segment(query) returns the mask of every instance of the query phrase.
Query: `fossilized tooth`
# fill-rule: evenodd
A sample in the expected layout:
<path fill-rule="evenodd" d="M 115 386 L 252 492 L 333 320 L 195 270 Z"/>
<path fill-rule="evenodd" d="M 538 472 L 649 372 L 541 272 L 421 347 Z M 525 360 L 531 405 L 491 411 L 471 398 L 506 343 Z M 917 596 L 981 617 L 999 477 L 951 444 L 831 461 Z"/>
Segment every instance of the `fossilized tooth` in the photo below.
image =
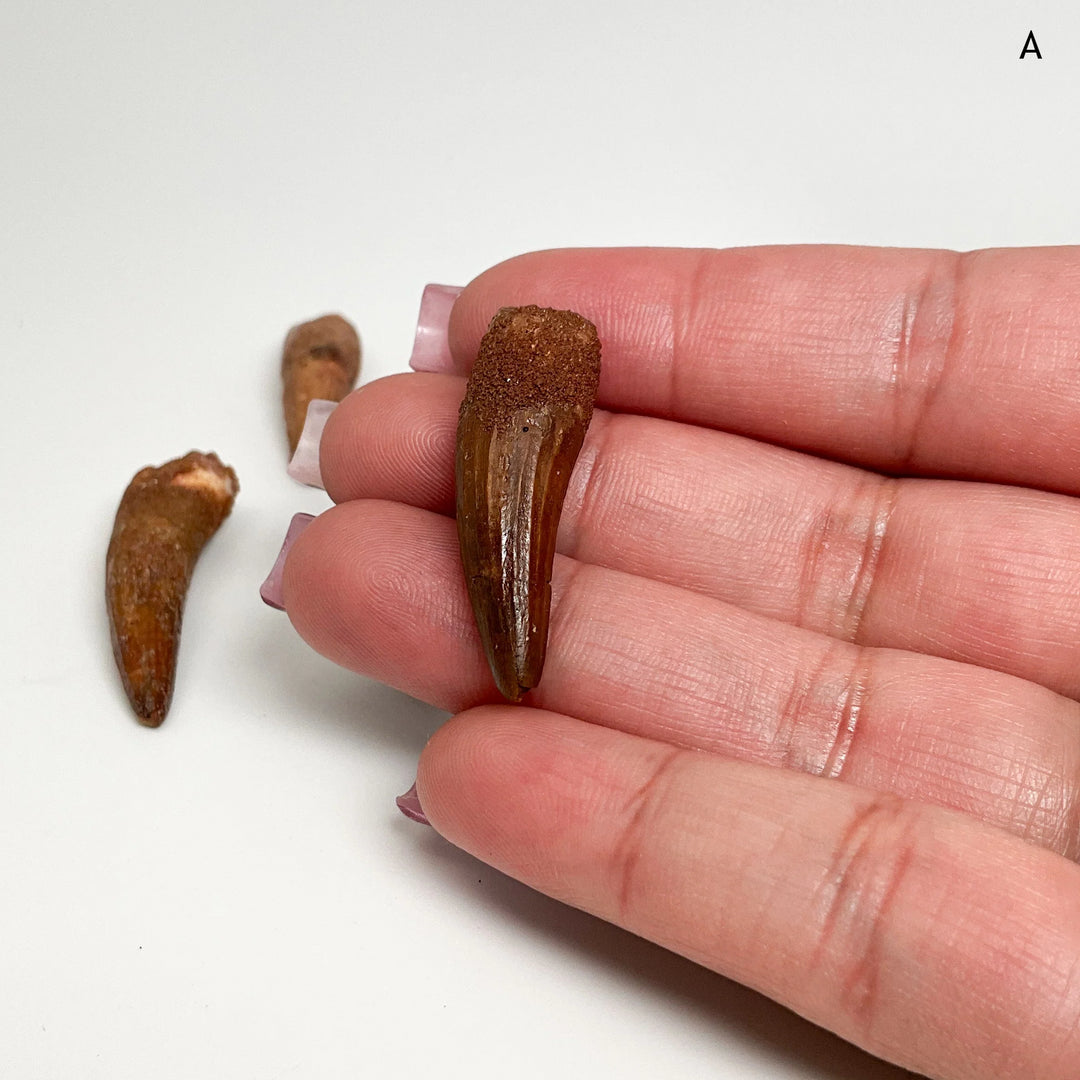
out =
<path fill-rule="evenodd" d="M 483 338 L 460 411 L 456 450 L 457 524 L 466 583 L 481 638 L 498 689 L 514 702 L 540 681 L 545 658 L 551 597 L 551 576 L 558 526 L 570 476 L 591 419 L 600 371 L 600 345 L 594 325 L 574 312 L 527 306 L 499 310 Z"/>
<path fill-rule="evenodd" d="M 230 512 L 238 489 L 237 475 L 215 455 L 193 452 L 158 467 L 145 467 L 134 476 L 120 501 L 106 558 L 106 599 L 114 655 L 125 691 L 141 723 L 157 728 L 165 717 L 172 697 L 184 602 L 195 563 L 204 546 Z"/>
<path fill-rule="evenodd" d="M 339 402 L 354 388 L 360 367 L 360 343 L 355 327 L 340 315 L 329 314 L 293 327 L 286 336 L 282 354 L 283 407 L 290 453 L 294 453 L 304 427 L 309 403 L 317 399 Z"/>

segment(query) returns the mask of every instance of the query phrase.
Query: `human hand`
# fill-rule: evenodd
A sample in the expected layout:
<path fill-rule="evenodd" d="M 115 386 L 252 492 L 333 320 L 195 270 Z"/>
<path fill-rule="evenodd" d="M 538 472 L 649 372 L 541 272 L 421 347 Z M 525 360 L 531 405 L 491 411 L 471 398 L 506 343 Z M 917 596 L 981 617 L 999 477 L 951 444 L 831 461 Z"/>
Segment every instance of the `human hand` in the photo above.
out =
<path fill-rule="evenodd" d="M 1076 1080 L 1080 1066 L 1080 576 L 1080 253 L 1065 249 L 973 253 L 801 247 L 705 252 L 651 250 L 543 252 L 507 262 L 476 279 L 456 302 L 449 331 L 457 373 L 399 375 L 365 386 L 335 410 L 322 439 L 322 475 L 337 506 L 313 522 L 293 548 L 283 574 L 285 605 L 300 634 L 331 659 L 457 714 L 432 739 L 421 757 L 416 789 L 429 821 L 447 839 L 516 878 L 753 987 L 884 1059 L 947 1080 Z M 465 373 L 489 318 L 499 306 L 526 303 L 578 310 L 597 324 L 604 351 L 599 403 L 566 500 L 554 573 L 551 630 L 544 679 L 521 706 L 501 704 L 482 653 L 462 578 L 454 523 L 453 444 Z"/>

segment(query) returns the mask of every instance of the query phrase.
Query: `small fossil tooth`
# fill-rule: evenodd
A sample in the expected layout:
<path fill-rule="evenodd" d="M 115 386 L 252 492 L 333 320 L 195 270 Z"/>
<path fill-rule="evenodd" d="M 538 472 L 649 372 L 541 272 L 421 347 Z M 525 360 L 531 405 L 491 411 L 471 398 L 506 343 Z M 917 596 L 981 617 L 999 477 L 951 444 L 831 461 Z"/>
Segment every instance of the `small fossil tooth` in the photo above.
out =
<path fill-rule="evenodd" d="M 184 602 L 193 569 L 201 550 L 230 512 L 238 489 L 237 474 L 214 455 L 194 451 L 158 467 L 147 466 L 136 474 L 125 491 L 117 511 L 106 559 L 106 599 L 114 655 L 126 693 L 141 723 L 157 728 L 165 717 L 172 695 Z"/>
<path fill-rule="evenodd" d="M 498 688 L 507 699 L 515 701 L 540 681 L 546 649 L 551 595 L 550 583 L 559 520 L 571 473 L 592 416 L 600 369 L 600 345 L 594 325 L 577 313 L 530 306 L 500 309 L 484 335 L 460 411 L 456 447 L 457 525 L 466 584 L 485 652 Z"/>
<path fill-rule="evenodd" d="M 354 388 L 360 367 L 360 343 L 355 327 L 340 315 L 329 314 L 293 327 L 286 336 L 282 355 L 283 406 L 290 454 L 294 453 L 303 429 L 310 401 L 320 399 L 339 402 Z"/>

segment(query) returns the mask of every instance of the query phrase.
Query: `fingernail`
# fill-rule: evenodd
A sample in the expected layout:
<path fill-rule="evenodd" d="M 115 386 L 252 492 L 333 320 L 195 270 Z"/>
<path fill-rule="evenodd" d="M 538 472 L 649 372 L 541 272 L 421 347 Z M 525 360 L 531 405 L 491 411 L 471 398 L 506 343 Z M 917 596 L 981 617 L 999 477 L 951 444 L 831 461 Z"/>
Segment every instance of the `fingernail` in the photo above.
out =
<path fill-rule="evenodd" d="M 396 798 L 396 805 L 403 815 L 412 820 L 430 826 L 430 822 L 425 814 L 418 798 L 415 782 L 406 793 Z"/>
<path fill-rule="evenodd" d="M 338 404 L 335 400 L 313 399 L 308 406 L 304 425 L 295 450 L 287 467 L 288 475 L 301 483 L 321 489 L 324 487 L 321 476 L 319 451 L 322 434 L 327 420 Z"/>
<path fill-rule="evenodd" d="M 282 587 L 283 567 L 288 553 L 298 537 L 314 519 L 314 515 L 303 513 L 297 513 L 292 518 L 274 566 L 260 588 L 260 596 L 267 605 L 279 610 L 284 610 Z"/>
<path fill-rule="evenodd" d="M 431 372 L 445 372 L 453 370 L 453 361 L 448 342 L 448 323 L 454 303 L 463 290 L 462 287 L 434 284 L 427 284 L 423 290 L 413 350 L 409 363 L 413 370 Z"/>

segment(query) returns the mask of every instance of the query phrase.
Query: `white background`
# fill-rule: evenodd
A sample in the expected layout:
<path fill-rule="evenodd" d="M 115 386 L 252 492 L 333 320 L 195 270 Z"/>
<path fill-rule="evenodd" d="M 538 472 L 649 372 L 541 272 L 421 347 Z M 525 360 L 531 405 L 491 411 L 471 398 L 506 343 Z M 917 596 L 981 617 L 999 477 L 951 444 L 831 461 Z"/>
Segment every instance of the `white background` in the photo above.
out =
<path fill-rule="evenodd" d="M 693 3 L 321 2 L 0 0 L 0 472 L 5 507 L 0 552 L 0 1077 L 181 1080 L 412 1076 L 896 1080 L 901 1075 L 741 988 L 501 877 L 398 814 L 393 804 L 442 714 L 318 658 L 257 595 L 293 511 L 320 512 L 328 498 L 287 478 L 277 366 L 283 332 L 296 321 L 339 309 L 361 328 L 365 381 L 405 368 L 424 282 L 464 283 L 491 263 L 529 248 L 610 244 L 726 245 L 808 241 L 958 247 L 1066 243 L 1080 237 L 1080 7 L 1074 3 Z M 203 555 L 189 598 L 176 699 L 164 727 L 145 731 L 132 718 L 114 670 L 103 607 L 103 557 L 117 500 L 134 471 L 195 448 L 215 450 L 238 471 L 242 489 L 233 514 Z M 1028 29 L 1034 29 L 1045 59 L 1018 60 Z"/>

